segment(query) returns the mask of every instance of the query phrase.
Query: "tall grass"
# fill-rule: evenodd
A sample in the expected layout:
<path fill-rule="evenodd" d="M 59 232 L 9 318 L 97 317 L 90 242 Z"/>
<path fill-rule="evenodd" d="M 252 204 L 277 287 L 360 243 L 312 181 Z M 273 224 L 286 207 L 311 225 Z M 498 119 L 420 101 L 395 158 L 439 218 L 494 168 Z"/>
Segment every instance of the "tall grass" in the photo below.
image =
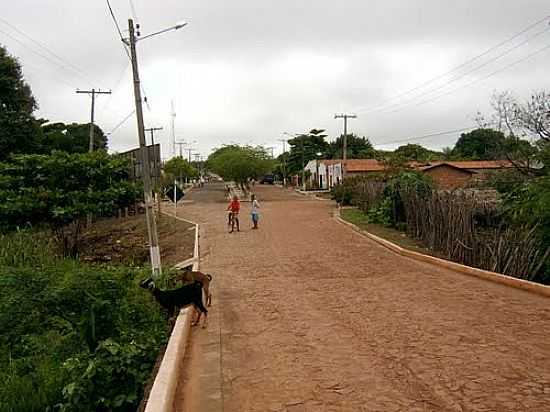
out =
<path fill-rule="evenodd" d="M 126 412 L 135 411 L 143 392 L 143 388 L 153 366 L 160 346 L 165 343 L 168 335 L 168 326 L 161 309 L 149 293 L 138 286 L 139 281 L 148 275 L 148 270 L 116 265 L 95 266 L 59 256 L 54 239 L 46 233 L 29 229 L 0 235 L 0 411 L 25 412 L 61 410 L 67 412 L 115 411 Z"/>
<path fill-rule="evenodd" d="M 31 228 L 6 233 L 4 234 L 0 233 L 0 266 L 10 266 L 14 267 L 27 266 L 41 266 L 55 263 L 59 260 L 58 249 L 54 236 L 47 231 L 36 230 Z"/>

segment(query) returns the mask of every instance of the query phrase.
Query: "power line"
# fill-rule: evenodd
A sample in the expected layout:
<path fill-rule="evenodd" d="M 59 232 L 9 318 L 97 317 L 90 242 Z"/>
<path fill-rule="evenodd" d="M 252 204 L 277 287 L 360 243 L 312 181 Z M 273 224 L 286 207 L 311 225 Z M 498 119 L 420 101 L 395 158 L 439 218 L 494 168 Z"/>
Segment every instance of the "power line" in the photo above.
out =
<path fill-rule="evenodd" d="M 459 86 L 455 88 L 443 93 L 422 101 L 414 104 L 416 107 L 432 102 L 448 95 L 460 89 L 465 87 L 469 87 L 481 81 L 483 81 L 489 78 L 521 63 L 549 49 L 550 44 L 531 53 L 526 56 L 507 65 L 502 68 L 492 72 L 483 77 L 474 80 L 468 83 Z M 393 113 L 400 111 L 411 105 L 404 106 L 388 112 L 384 112 L 384 114 Z"/>
<path fill-rule="evenodd" d="M 123 48 L 129 60 L 131 60 L 130 54 L 128 50 L 124 41 L 124 37 L 120 28 L 119 24 L 112 8 L 109 0 L 106 0 L 107 5 L 111 16 L 118 34 L 123 46 Z"/>
<path fill-rule="evenodd" d="M 509 54 L 514 50 L 524 45 L 534 38 L 539 36 L 549 31 L 550 27 L 537 33 L 518 44 L 508 49 L 491 59 L 467 71 L 432 89 L 423 92 L 415 96 L 410 98 L 404 102 L 391 104 L 391 105 L 370 111 L 370 113 L 380 111 L 384 112 L 387 110 L 394 111 L 390 109 L 398 108 L 401 106 L 405 107 L 409 106 L 417 99 L 435 92 L 442 89 L 451 84 L 484 67 Z"/>
<path fill-rule="evenodd" d="M 425 86 L 445 77 L 475 61 L 483 57 L 513 40 L 549 19 L 549 14 L 543 18 L 535 22 L 508 38 L 493 46 L 481 53 L 471 58 L 448 71 L 426 81 L 415 87 L 398 94 L 385 100 L 384 103 L 378 105 L 367 107 L 360 107 L 356 112 L 362 112 L 369 111 L 385 105 L 389 102 L 418 90 Z"/>
<path fill-rule="evenodd" d="M 127 121 L 128 121 L 135 112 L 135 109 L 133 109 L 130 113 L 121 120 L 109 133 L 108 131 L 108 135 L 111 135 L 117 130 Z"/>
<path fill-rule="evenodd" d="M 65 65 L 71 68 L 76 72 L 82 76 L 87 80 L 91 80 L 88 78 L 88 74 L 78 67 L 56 53 L 44 44 L 35 39 L 4 19 L 0 17 L 0 21 L 6 25 L 35 44 Z"/>
<path fill-rule="evenodd" d="M 373 145 L 378 146 L 382 146 L 399 143 L 403 143 L 415 140 L 421 140 L 439 136 L 467 131 L 479 128 L 481 126 L 478 125 L 474 126 L 467 127 L 446 131 L 438 132 L 407 138 L 378 143 L 373 143 Z M 494 125 L 494 123 L 490 123 L 486 125 L 489 126 Z"/>
<path fill-rule="evenodd" d="M 38 56 L 41 57 L 52 64 L 61 69 L 66 69 L 66 66 L 65 66 L 54 60 L 48 56 L 37 51 L 19 39 L 4 31 L 0 29 L 0 33 L 1 33 L 10 38 L 16 42 L 20 44 L 27 49 Z M 89 78 L 85 80 L 89 81 Z"/>

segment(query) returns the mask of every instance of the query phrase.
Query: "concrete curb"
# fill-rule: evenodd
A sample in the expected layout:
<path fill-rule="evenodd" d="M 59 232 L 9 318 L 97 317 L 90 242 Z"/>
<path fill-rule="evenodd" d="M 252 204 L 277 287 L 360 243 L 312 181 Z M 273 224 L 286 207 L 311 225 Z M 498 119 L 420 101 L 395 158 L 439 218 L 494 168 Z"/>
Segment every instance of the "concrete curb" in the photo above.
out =
<path fill-rule="evenodd" d="M 335 219 L 339 222 L 350 227 L 357 232 L 369 238 L 392 251 L 400 255 L 408 257 L 419 261 L 428 263 L 448 269 L 496 283 L 519 289 L 538 294 L 546 297 L 550 297 L 550 286 L 540 284 L 485 270 L 467 266 L 457 263 L 412 251 L 401 247 L 387 240 L 374 235 L 343 219 L 340 215 L 340 210 L 335 215 Z"/>
<path fill-rule="evenodd" d="M 324 201 L 333 201 L 333 199 L 328 199 L 317 196 L 318 193 L 326 193 L 330 191 L 305 191 L 298 189 L 294 189 L 295 192 L 304 196 L 315 199 L 315 200 Z"/>
<path fill-rule="evenodd" d="M 180 367 L 183 361 L 187 344 L 193 312 L 191 306 L 180 311 L 171 335 L 163 358 L 155 379 L 145 408 L 145 412 L 170 412 L 174 410 L 174 400 L 176 392 Z M 194 271 L 199 269 L 199 225 L 194 222 L 163 212 L 167 216 L 174 217 L 178 220 L 195 225 L 195 238 L 193 258 L 186 260 L 175 265 L 176 268 L 188 266 L 192 262 Z"/>

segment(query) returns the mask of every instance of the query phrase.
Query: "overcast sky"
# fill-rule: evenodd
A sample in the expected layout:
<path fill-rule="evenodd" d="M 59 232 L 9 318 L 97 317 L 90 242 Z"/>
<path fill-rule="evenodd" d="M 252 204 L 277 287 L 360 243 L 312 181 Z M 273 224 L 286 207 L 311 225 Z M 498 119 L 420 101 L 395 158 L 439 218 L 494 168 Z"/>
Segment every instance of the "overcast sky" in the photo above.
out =
<path fill-rule="evenodd" d="M 547 19 L 526 32 L 446 76 L 440 76 L 527 28 L 550 14 L 548 0 L 330 0 L 154 0 L 132 0 L 142 36 L 184 20 L 190 24 L 185 28 L 137 43 L 140 72 L 151 110 L 144 108 L 146 127 L 163 126 L 156 139 L 162 144 L 164 157 L 171 157 L 170 105 L 175 104 L 175 139 L 198 142 L 193 145 L 203 156 L 226 142 L 272 145 L 280 154 L 282 132 L 294 133 L 324 127 L 332 139 L 342 132 L 342 121 L 333 119 L 336 112 L 355 112 L 359 118 L 349 121 L 349 131 L 369 138 L 379 149 L 394 149 L 403 138 L 436 149 L 455 144 L 459 132 L 417 140 L 412 137 L 472 126 L 477 111 L 489 112 L 488 100 L 494 91 L 510 90 L 523 99 L 533 91 L 550 88 L 550 48 L 535 54 L 550 43 L 550 26 Z M 97 97 L 96 122 L 108 133 L 134 109 L 130 67 L 104 0 L 0 0 L 0 43 L 21 60 L 25 76 L 40 106 L 37 115 L 53 121 L 89 122 L 90 98 L 75 92 L 76 88 L 112 89 L 113 95 Z M 109 137 L 110 150 L 125 151 L 138 145 L 135 115 Z M 129 0 L 111 0 L 123 32 L 127 36 L 128 18 L 134 14 Z M 48 47 L 38 47 L 29 37 Z"/>

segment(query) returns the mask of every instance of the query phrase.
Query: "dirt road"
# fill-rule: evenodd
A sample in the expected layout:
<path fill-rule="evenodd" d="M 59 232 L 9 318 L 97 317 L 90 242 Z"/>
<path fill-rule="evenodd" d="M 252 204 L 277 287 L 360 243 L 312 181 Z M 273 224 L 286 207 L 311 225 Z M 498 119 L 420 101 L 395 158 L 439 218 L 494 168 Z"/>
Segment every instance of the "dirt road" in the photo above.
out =
<path fill-rule="evenodd" d="M 261 230 L 251 231 L 247 203 L 243 204 L 242 233 L 227 234 L 221 186 L 208 186 L 183 213 L 202 223 L 202 268 L 214 275 L 214 305 L 211 311 L 215 320 L 208 330 L 194 330 L 184 384 L 180 388 L 179 410 L 240 412 L 251 411 L 499 411 L 550 411 L 550 299 L 434 267 L 398 256 L 333 220 L 330 202 L 312 200 L 274 187 L 258 187 L 257 192 L 262 208 Z M 205 396 L 214 389 L 219 388 L 218 396 Z"/>

